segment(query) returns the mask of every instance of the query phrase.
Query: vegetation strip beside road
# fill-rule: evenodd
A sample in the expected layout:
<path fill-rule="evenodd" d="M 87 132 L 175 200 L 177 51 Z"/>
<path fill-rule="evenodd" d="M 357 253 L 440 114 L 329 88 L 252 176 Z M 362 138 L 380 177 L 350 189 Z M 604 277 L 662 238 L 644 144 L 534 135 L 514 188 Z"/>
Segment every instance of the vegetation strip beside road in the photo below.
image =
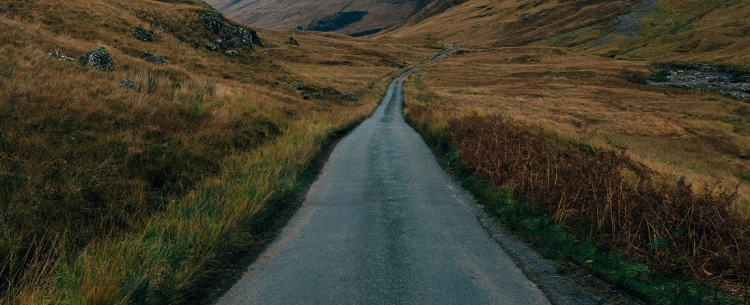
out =
<path fill-rule="evenodd" d="M 734 195 L 731 190 L 697 193 L 683 180 L 665 179 L 627 157 L 621 152 L 596 148 L 580 143 L 562 140 L 553 132 L 528 126 L 497 116 L 476 116 L 458 117 L 427 105 L 409 107 L 407 119 L 459 177 L 463 183 L 504 226 L 537 248 L 548 258 L 565 261 L 569 260 L 619 286 L 629 289 L 649 303 L 670 304 L 742 304 L 746 290 L 724 291 L 700 283 L 721 281 L 729 287 L 743 287 L 747 280 L 748 234 L 749 223 L 731 206 Z M 416 98 L 425 93 L 409 91 Z M 694 282 L 685 278 L 697 279 L 702 282 Z"/>

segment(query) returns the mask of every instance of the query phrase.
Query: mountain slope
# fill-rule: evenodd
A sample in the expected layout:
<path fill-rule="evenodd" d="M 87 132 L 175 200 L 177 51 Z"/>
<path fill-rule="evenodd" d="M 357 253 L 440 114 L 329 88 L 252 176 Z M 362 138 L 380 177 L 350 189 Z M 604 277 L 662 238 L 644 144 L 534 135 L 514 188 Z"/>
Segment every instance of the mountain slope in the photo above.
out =
<path fill-rule="evenodd" d="M 239 21 L 255 26 L 272 29 L 291 29 L 299 26 L 306 27 L 311 23 L 338 12 L 359 11 L 369 12 L 362 20 L 337 31 L 348 35 L 349 34 L 370 30 L 386 28 L 403 23 L 412 15 L 419 10 L 426 4 L 426 0 L 328 0 L 324 1 L 308 0 L 210 0 L 206 2 L 227 15 Z"/>
<path fill-rule="evenodd" d="M 548 0 L 499 1 L 477 0 L 453 6 L 441 13 L 418 22 L 408 21 L 405 26 L 383 35 L 408 40 L 433 41 L 437 39 L 479 47 L 521 46 L 531 43 L 554 46 L 571 47 L 596 54 L 625 59 L 659 61 L 705 62 L 750 67 L 750 54 L 746 51 L 750 46 L 750 25 L 747 20 L 750 10 L 750 3 L 743 1 L 686 1 L 666 0 L 616 1 L 594 0 L 580 1 Z"/>

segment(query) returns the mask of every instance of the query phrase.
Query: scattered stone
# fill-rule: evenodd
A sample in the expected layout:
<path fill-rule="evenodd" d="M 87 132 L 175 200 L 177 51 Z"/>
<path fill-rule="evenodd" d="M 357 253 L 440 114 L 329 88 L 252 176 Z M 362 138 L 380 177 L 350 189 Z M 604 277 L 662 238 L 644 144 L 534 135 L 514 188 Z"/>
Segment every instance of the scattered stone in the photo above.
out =
<path fill-rule="evenodd" d="M 95 67 L 103 71 L 109 71 L 114 70 L 114 65 L 111 56 L 104 46 L 100 46 L 84 54 L 79 58 L 79 62 L 84 66 Z"/>
<path fill-rule="evenodd" d="M 231 57 L 235 57 L 239 55 L 239 52 L 235 50 L 229 50 L 225 52 L 225 55 Z"/>
<path fill-rule="evenodd" d="M 358 101 L 358 97 L 353 93 L 349 92 L 344 93 L 346 94 L 341 95 L 341 99 L 342 98 L 349 101 Z"/>
<path fill-rule="evenodd" d="M 313 93 L 312 97 L 318 100 L 320 100 L 324 98 L 325 97 L 324 93 L 320 92 L 315 92 L 317 93 Z"/>
<path fill-rule="evenodd" d="M 289 37 L 289 38 L 286 42 L 285 40 L 285 44 L 290 45 L 292 45 L 299 46 L 299 42 L 294 38 L 293 37 Z"/>
<path fill-rule="evenodd" d="M 205 46 L 207 50 L 212 51 L 216 51 L 218 50 L 218 46 L 210 42 L 207 42 L 203 45 Z"/>
<path fill-rule="evenodd" d="M 291 84 L 291 86 L 298 90 L 302 90 L 304 89 L 304 85 L 302 83 L 298 82 L 295 82 Z"/>
<path fill-rule="evenodd" d="M 166 58 L 161 56 L 155 55 L 147 51 L 144 51 L 144 57 L 147 61 L 160 65 L 167 65 L 167 60 Z"/>
<path fill-rule="evenodd" d="M 141 28 L 136 27 L 131 30 L 132 34 L 139 40 L 147 42 L 152 42 L 153 40 L 153 32 L 150 32 L 145 30 Z"/>
<path fill-rule="evenodd" d="M 47 55 L 68 61 L 73 61 L 76 60 L 63 54 L 57 51 L 56 51 L 51 50 L 46 52 Z"/>
<path fill-rule="evenodd" d="M 118 86 L 121 87 L 129 89 L 133 89 L 135 86 L 135 84 L 131 81 L 128 79 L 122 79 L 122 80 L 118 82 Z"/>

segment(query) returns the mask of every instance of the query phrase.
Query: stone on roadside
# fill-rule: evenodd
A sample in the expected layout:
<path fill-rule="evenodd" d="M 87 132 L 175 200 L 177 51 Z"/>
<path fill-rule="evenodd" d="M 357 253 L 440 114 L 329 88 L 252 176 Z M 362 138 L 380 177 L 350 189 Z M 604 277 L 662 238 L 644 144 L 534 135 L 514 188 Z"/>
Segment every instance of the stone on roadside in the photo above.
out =
<path fill-rule="evenodd" d="M 144 58 L 148 61 L 154 63 L 158 65 L 166 65 L 168 60 L 164 57 L 152 54 L 148 51 L 144 51 Z"/>
<path fill-rule="evenodd" d="M 134 37 L 138 39 L 139 40 L 147 42 L 152 42 L 153 40 L 153 32 L 150 32 L 145 30 L 141 28 L 136 27 L 131 30 L 131 31 Z"/>
<path fill-rule="evenodd" d="M 97 68 L 103 71 L 109 71 L 114 70 L 114 65 L 111 56 L 104 46 L 100 46 L 84 54 L 79 58 L 79 62 L 84 66 L 93 67 Z"/>

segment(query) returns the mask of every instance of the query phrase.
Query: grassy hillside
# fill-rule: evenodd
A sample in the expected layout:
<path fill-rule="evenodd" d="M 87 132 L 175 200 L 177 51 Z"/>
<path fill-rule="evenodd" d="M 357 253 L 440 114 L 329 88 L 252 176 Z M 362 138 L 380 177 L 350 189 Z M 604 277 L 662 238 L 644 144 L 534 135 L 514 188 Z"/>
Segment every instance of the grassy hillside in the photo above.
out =
<path fill-rule="evenodd" d="M 385 28 L 401 24 L 418 11 L 429 1 L 425 0 L 397 0 L 393 1 L 375 0 L 359 0 L 353 1 L 337 0 L 333 1 L 291 0 L 272 1 L 268 0 L 208 0 L 207 3 L 237 20 L 251 25 L 265 28 L 283 30 L 295 28 L 299 26 L 305 27 L 310 24 L 339 12 L 364 11 L 368 13 L 362 20 L 336 30 L 341 33 L 350 34 L 369 30 Z"/>
<path fill-rule="evenodd" d="M 429 5 L 447 10 L 437 15 L 427 14 L 428 18 L 417 14 L 415 18 L 418 22 L 411 22 L 387 35 L 394 38 L 428 41 L 437 39 L 455 42 L 466 46 L 485 47 L 518 46 L 532 43 L 573 48 L 577 51 L 632 60 L 661 61 L 702 62 L 750 67 L 750 58 L 746 51 L 750 43 L 746 18 L 750 12 L 750 3 L 743 1 L 687 1 L 661 0 L 619 1 L 590 0 L 584 1 L 546 0 L 494 1 L 479 0 L 467 2 L 435 1 Z"/>
<path fill-rule="evenodd" d="M 300 188 L 300 175 L 332 135 L 368 115 L 392 75 L 402 69 L 403 62 L 417 62 L 432 51 L 350 40 L 341 35 L 308 33 L 298 36 L 301 46 L 284 46 L 285 34 L 262 30 L 255 37 L 202 3 L 98 0 L 1 2 L 0 63 L 0 304 L 76 303 L 174 303 L 189 297 L 219 263 L 259 241 L 258 216 L 272 214 L 269 203 Z M 102 45 L 114 60 L 112 72 L 84 66 L 77 61 L 80 55 Z M 351 91 L 359 97 L 358 103 L 344 100 L 338 94 Z M 312 94 L 326 93 L 307 100 L 295 85 Z M 145 51 L 164 60 L 149 61 Z M 214 43 L 216 50 L 209 50 L 205 43 Z"/>

